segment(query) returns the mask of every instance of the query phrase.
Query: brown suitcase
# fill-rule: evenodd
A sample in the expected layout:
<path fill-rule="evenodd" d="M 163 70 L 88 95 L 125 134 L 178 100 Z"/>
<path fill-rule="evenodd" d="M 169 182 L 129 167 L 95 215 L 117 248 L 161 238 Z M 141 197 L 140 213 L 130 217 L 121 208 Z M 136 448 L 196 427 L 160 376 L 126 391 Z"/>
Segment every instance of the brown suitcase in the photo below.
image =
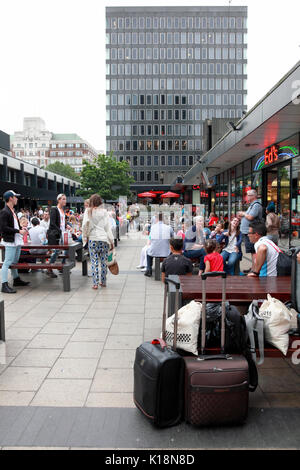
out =
<path fill-rule="evenodd" d="M 206 273 L 202 275 L 202 302 L 201 355 L 198 357 L 185 357 L 185 421 L 193 425 L 200 426 L 222 425 L 242 423 L 246 420 L 248 412 L 249 384 L 249 374 L 248 363 L 244 356 L 238 355 L 224 355 L 225 343 L 225 313 L 226 291 L 226 273 Z M 210 356 L 205 354 L 206 321 L 206 291 L 205 282 L 208 277 L 216 277 L 223 276 L 221 344 L 221 354 L 216 356 Z"/>

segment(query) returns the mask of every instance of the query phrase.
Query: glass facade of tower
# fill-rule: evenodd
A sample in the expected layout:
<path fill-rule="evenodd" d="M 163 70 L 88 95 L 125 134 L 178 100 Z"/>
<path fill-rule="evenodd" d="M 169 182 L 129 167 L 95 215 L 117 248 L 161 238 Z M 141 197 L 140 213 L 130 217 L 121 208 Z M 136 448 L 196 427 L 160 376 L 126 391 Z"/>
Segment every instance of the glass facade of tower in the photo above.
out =
<path fill-rule="evenodd" d="M 108 7 L 106 11 L 106 114 L 107 155 L 112 151 L 117 160 L 128 160 L 136 184 L 152 187 L 160 183 L 171 184 L 178 175 L 184 175 L 203 153 L 203 122 L 214 117 L 227 118 L 232 121 L 238 120 L 247 108 L 247 7 L 164 7 L 126 8 Z"/>

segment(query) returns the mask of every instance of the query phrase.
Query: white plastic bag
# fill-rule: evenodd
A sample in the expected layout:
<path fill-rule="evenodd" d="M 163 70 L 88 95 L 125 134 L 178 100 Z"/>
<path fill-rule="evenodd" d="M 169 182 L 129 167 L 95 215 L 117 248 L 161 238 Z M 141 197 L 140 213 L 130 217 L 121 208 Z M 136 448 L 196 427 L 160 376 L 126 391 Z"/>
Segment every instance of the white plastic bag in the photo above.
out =
<path fill-rule="evenodd" d="M 259 310 L 259 316 L 264 319 L 264 332 L 265 340 L 280 350 L 285 355 L 287 354 L 289 343 L 289 338 L 288 331 L 290 330 L 292 318 L 293 316 L 289 309 L 279 300 L 272 297 L 268 294 L 267 299 L 264 301 Z"/>
<path fill-rule="evenodd" d="M 177 346 L 177 348 L 191 353 L 198 356 L 198 337 L 201 314 L 202 304 L 194 301 L 193 301 L 188 304 L 182 307 L 178 312 Z M 174 332 L 174 326 L 175 314 L 167 319 L 166 326 L 166 342 L 169 346 L 173 346 Z"/>

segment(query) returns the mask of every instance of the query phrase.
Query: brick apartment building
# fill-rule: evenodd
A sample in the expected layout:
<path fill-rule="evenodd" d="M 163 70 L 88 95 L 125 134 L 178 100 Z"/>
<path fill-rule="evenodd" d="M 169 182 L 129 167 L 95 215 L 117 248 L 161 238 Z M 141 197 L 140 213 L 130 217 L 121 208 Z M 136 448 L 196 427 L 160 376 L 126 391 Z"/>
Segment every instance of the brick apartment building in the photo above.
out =
<path fill-rule="evenodd" d="M 80 137 L 76 134 L 56 134 L 46 129 L 45 122 L 39 117 L 37 118 L 24 118 L 23 131 L 17 131 L 10 137 L 11 145 L 11 152 L 13 157 L 20 159 L 24 161 L 40 167 L 45 167 L 50 164 L 58 161 L 70 165 L 79 175 L 82 170 L 83 160 L 92 161 L 99 153 L 85 140 Z"/>

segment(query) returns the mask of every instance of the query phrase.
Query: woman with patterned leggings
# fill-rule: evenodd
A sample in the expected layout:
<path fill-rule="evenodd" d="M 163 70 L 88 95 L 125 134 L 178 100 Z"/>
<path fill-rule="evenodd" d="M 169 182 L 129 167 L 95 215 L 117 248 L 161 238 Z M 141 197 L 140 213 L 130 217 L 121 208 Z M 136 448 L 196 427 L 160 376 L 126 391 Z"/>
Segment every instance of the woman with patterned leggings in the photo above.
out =
<path fill-rule="evenodd" d="M 102 206 L 102 198 L 97 193 L 90 197 L 90 207 L 85 211 L 82 225 L 83 235 L 83 243 L 88 242 L 92 271 L 93 283 L 93 289 L 98 289 L 98 285 L 106 288 L 106 283 L 107 267 L 106 263 L 108 255 L 108 251 L 114 247 L 114 238 L 111 230 L 111 226 L 108 213 Z"/>

